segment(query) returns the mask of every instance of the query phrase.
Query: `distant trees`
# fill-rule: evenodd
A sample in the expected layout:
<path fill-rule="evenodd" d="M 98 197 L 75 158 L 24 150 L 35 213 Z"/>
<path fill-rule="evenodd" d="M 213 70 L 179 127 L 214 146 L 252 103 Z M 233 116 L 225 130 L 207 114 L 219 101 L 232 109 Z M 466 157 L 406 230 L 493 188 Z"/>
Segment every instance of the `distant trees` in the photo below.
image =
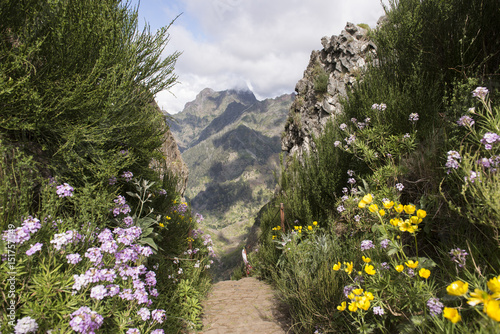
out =
<path fill-rule="evenodd" d="M 149 26 L 139 33 L 137 22 L 137 11 L 128 3 L 115 0 L 73 0 L 3 0 L 0 4 L 0 138 L 21 147 L 36 157 L 51 174 L 55 172 L 75 185 L 81 182 L 107 183 L 108 178 L 124 171 L 145 172 L 150 161 L 157 154 L 165 129 L 163 117 L 154 106 L 154 94 L 172 86 L 177 78 L 173 71 L 179 52 L 173 52 L 162 60 L 162 53 L 169 40 L 168 25 L 151 35 Z"/>

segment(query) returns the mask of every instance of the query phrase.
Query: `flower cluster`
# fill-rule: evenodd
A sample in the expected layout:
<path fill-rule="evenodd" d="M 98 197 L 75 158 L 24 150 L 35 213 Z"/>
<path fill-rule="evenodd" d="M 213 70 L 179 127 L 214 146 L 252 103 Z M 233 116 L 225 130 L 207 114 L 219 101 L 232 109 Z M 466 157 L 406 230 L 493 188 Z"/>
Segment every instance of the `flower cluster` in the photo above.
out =
<path fill-rule="evenodd" d="M 410 113 L 409 117 L 409 121 L 413 122 L 411 123 L 416 123 L 419 119 L 419 114 L 417 113 Z"/>
<path fill-rule="evenodd" d="M 457 123 L 459 126 L 470 127 L 475 124 L 474 120 L 469 116 L 465 115 L 461 117 L 460 118 L 457 122 Z"/>
<path fill-rule="evenodd" d="M 486 150 L 492 150 L 494 144 L 499 143 L 500 143 L 500 136 L 496 133 L 490 132 L 488 132 L 484 134 L 482 139 L 480 141 L 485 147 Z"/>
<path fill-rule="evenodd" d="M 82 235 L 81 235 L 77 232 L 73 230 L 69 230 L 65 232 L 58 234 L 54 234 L 53 239 L 49 243 L 54 244 L 54 248 L 57 250 L 62 250 L 60 249 L 64 247 L 70 243 L 77 243 L 82 239 Z"/>
<path fill-rule="evenodd" d="M 447 161 L 445 165 L 448 169 L 447 174 L 451 173 L 451 169 L 458 169 L 460 165 L 461 157 L 459 153 L 455 151 L 451 150 L 452 151 L 448 151 L 447 156 Z"/>
<path fill-rule="evenodd" d="M 62 183 L 64 184 L 58 186 L 57 185 L 56 192 L 59 197 L 71 197 L 73 196 L 74 188 L 72 187 L 67 183 Z"/>
<path fill-rule="evenodd" d="M 478 99 L 484 100 L 489 92 L 487 88 L 485 87 L 478 87 L 472 92 L 472 96 L 475 97 L 480 98 Z"/>
<path fill-rule="evenodd" d="M 71 319 L 69 323 L 71 327 L 75 332 L 89 334 L 95 333 L 95 332 L 102 325 L 104 320 L 102 316 L 96 312 L 91 310 L 89 307 L 83 306 L 76 311 L 71 314 Z"/>
<path fill-rule="evenodd" d="M 125 181 L 129 182 L 130 181 L 132 180 L 133 176 L 134 176 L 132 172 L 128 171 L 126 171 L 122 173 L 121 177 L 125 179 Z"/>
<path fill-rule="evenodd" d="M 3 232 L 2 239 L 9 242 L 9 243 L 13 243 L 21 245 L 25 242 L 31 239 L 31 235 L 37 232 L 42 226 L 39 219 L 28 216 L 28 218 L 24 220 L 20 227 L 13 230 L 7 230 Z"/>
<path fill-rule="evenodd" d="M 368 291 L 364 291 L 362 288 L 358 288 L 352 290 L 348 295 L 349 300 L 349 304 L 345 301 L 340 304 L 342 305 L 337 306 L 337 309 L 342 312 L 347 308 L 351 312 L 356 312 L 362 310 L 366 311 L 370 308 L 371 302 L 374 298 L 374 294 Z M 381 314 L 378 308 L 377 311 L 379 315 L 383 314 L 383 309 Z"/>
<path fill-rule="evenodd" d="M 371 109 L 376 110 L 382 111 L 386 110 L 387 106 L 386 104 L 382 103 L 380 104 L 373 104 L 371 107 Z"/>
<path fill-rule="evenodd" d="M 14 333 L 17 334 L 35 333 L 38 329 L 38 325 L 34 319 L 28 316 L 25 317 L 18 320 L 16 325 L 14 328 Z"/>
<path fill-rule="evenodd" d="M 115 217 L 119 215 L 120 213 L 127 214 L 131 212 L 130 206 L 127 204 L 126 203 L 126 198 L 120 195 L 115 199 L 114 198 L 114 203 L 116 204 L 115 208 L 112 209 L 113 214 Z"/>

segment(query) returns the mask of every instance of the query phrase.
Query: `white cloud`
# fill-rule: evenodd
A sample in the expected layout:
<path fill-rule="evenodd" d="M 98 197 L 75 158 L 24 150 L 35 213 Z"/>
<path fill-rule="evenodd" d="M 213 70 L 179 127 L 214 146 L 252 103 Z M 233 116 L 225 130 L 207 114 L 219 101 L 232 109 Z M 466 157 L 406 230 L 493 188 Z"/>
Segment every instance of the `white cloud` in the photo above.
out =
<path fill-rule="evenodd" d="M 291 0 L 210 0 L 183 0 L 182 5 L 184 13 L 170 29 L 171 41 L 166 50 L 167 54 L 175 50 L 183 51 L 176 66 L 179 83 L 170 90 L 176 97 L 167 92 L 158 93 L 157 99 L 159 106 L 172 113 L 181 111 L 185 103 L 191 101 L 204 88 L 209 87 L 215 90 L 222 90 L 244 85 L 250 86 L 259 99 L 293 92 L 296 83 L 302 76 L 308 62 L 311 51 L 321 49 L 321 37 L 339 34 L 347 22 L 366 23 L 373 27 L 384 11 L 378 0 L 311 0 L 307 1 Z M 181 6 L 175 2 L 163 7 L 163 13 L 170 15 L 164 21 L 170 21 L 176 10 L 180 10 Z"/>

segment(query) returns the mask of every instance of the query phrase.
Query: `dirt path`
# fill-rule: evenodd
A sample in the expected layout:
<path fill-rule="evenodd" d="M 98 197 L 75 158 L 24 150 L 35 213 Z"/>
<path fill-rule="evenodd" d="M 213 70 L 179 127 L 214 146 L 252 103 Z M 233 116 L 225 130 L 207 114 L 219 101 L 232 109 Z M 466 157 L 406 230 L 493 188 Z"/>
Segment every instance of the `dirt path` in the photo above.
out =
<path fill-rule="evenodd" d="M 203 321 L 204 329 L 199 333 L 208 334 L 282 334 L 287 333 L 286 329 L 286 317 L 279 311 L 273 291 L 269 285 L 252 277 L 248 277 L 237 281 L 222 281 L 215 284 L 207 300 L 203 303 L 204 311 Z"/>

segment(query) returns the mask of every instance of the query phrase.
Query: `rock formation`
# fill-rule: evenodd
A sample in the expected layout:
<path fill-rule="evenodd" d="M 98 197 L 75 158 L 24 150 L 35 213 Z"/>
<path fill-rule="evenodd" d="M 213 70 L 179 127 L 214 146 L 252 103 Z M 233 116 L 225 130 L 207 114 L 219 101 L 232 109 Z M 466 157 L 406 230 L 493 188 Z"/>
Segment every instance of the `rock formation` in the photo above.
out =
<path fill-rule="evenodd" d="M 282 138 L 282 150 L 291 155 L 297 154 L 299 158 L 314 145 L 312 138 L 319 135 L 324 128 L 328 120 L 342 112 L 340 100 L 347 96 L 347 90 L 357 81 L 369 62 L 376 62 L 376 45 L 369 39 L 368 30 L 348 22 L 344 29 L 339 36 L 323 37 L 321 41 L 323 49 L 319 51 L 313 51 L 310 57 L 310 61 L 302 79 L 297 83 L 295 88 L 297 95 L 295 100 L 290 109 L 289 115 Z"/>
<path fill-rule="evenodd" d="M 163 161 L 157 161 L 155 160 L 151 162 L 151 167 L 161 173 L 162 176 L 166 172 L 171 172 L 177 179 L 177 189 L 183 197 L 187 187 L 189 171 L 187 166 L 182 157 L 177 144 L 171 131 L 168 128 L 163 137 L 163 144 L 160 149 L 163 157 Z M 155 104 L 159 112 L 162 112 L 160 108 Z M 165 122 L 165 126 L 168 127 L 167 122 Z"/>

